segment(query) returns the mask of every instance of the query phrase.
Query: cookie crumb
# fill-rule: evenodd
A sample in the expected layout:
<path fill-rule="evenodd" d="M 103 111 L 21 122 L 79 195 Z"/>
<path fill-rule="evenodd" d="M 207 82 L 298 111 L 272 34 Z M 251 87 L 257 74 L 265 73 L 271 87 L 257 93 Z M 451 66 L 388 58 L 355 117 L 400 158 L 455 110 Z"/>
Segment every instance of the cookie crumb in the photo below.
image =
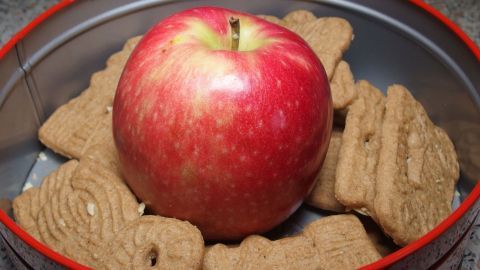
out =
<path fill-rule="evenodd" d="M 146 207 L 144 203 L 143 202 L 139 204 L 138 209 L 139 210 L 137 210 L 140 216 L 143 216 L 145 210 L 145 206 Z"/>
<path fill-rule="evenodd" d="M 35 180 L 37 179 L 37 174 L 36 173 L 32 173 L 32 179 Z"/>
<path fill-rule="evenodd" d="M 60 218 L 59 220 L 59 224 L 64 227 L 66 227 L 66 224 L 64 219 Z"/>
<path fill-rule="evenodd" d="M 95 214 L 95 204 L 93 203 L 87 203 L 86 208 L 87 212 L 90 216 L 94 216 Z"/>
<path fill-rule="evenodd" d="M 107 113 L 111 113 L 113 109 L 113 107 L 111 106 L 107 106 L 106 109 Z"/>
<path fill-rule="evenodd" d="M 24 186 L 22 190 L 22 192 L 24 192 L 29 189 L 33 187 L 33 185 L 29 182 L 27 182 Z"/>
<path fill-rule="evenodd" d="M 46 155 L 44 154 L 46 153 L 41 152 L 40 154 L 39 152 L 38 159 L 42 161 L 46 161 L 48 159 Z"/>

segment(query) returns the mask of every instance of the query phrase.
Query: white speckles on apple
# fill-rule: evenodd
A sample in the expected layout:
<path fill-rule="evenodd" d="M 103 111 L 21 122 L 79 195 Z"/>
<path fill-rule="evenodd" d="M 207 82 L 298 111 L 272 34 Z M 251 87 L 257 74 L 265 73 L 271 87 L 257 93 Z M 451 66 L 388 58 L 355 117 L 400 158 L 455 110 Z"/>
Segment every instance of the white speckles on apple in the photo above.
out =
<path fill-rule="evenodd" d="M 281 65 L 285 68 L 288 66 L 286 62 L 282 60 L 280 60 Z"/>
<path fill-rule="evenodd" d="M 297 100 L 295 100 L 295 107 L 298 108 L 299 106 L 299 101 Z"/>
<path fill-rule="evenodd" d="M 169 116 L 170 112 L 167 108 L 164 108 L 160 111 L 162 111 L 162 115 L 164 118 L 168 118 L 166 117 Z"/>
<path fill-rule="evenodd" d="M 255 72 L 255 77 L 257 81 L 262 81 L 263 78 L 262 77 L 260 72 L 256 73 Z"/>
<path fill-rule="evenodd" d="M 277 79 L 276 84 L 277 88 L 281 88 L 282 82 L 281 81 Z"/>
<path fill-rule="evenodd" d="M 263 126 L 263 120 L 259 120 L 257 123 L 257 127 L 260 128 L 264 127 Z"/>
<path fill-rule="evenodd" d="M 285 128 L 287 124 L 286 122 L 286 118 L 284 113 L 283 110 L 277 110 L 277 111 L 273 113 L 273 115 L 271 119 L 271 125 L 274 130 L 281 130 Z"/>
<path fill-rule="evenodd" d="M 248 158 L 244 155 L 241 155 L 239 158 L 239 159 L 241 162 L 245 162 L 247 159 Z"/>
<path fill-rule="evenodd" d="M 251 127 L 248 131 L 248 135 L 249 137 L 253 137 L 254 136 L 254 132 L 252 128 Z"/>
<path fill-rule="evenodd" d="M 244 112 L 250 112 L 252 108 L 251 109 L 251 105 L 247 105 L 244 110 L 246 111 Z"/>
<path fill-rule="evenodd" d="M 225 148 L 225 147 L 221 149 L 221 151 L 224 155 L 225 154 L 229 152 L 228 148 Z"/>
<path fill-rule="evenodd" d="M 231 148 L 231 151 L 235 151 L 236 150 L 236 146 L 234 144 Z"/>
<path fill-rule="evenodd" d="M 174 144 L 174 148 L 177 149 L 181 148 L 180 147 L 180 143 L 179 142 L 175 142 Z"/>

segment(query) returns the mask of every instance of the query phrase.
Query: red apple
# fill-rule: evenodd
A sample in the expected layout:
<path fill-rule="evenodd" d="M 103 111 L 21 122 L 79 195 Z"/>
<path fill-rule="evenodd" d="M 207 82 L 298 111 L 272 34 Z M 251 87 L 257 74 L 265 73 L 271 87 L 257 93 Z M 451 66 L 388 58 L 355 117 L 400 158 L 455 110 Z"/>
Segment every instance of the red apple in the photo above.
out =
<path fill-rule="evenodd" d="M 147 33 L 136 47 L 127 63 L 119 83 L 113 106 L 113 130 L 122 168 L 126 181 L 135 194 L 156 214 L 187 220 L 198 226 L 205 238 L 211 240 L 237 239 L 249 234 L 267 231 L 284 220 L 298 208 L 312 187 L 315 176 L 322 164 L 329 142 L 333 114 L 329 87 L 325 72 L 319 60 L 303 39 L 288 30 L 248 14 L 217 7 L 200 7 L 177 13 L 161 21 Z"/>

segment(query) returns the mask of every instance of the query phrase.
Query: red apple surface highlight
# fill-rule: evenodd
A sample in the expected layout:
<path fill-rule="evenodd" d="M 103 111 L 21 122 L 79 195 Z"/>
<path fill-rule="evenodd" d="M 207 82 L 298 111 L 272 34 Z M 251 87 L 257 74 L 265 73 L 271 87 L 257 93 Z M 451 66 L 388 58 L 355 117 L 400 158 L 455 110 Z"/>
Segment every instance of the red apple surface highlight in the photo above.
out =
<path fill-rule="evenodd" d="M 199 227 L 204 237 L 210 240 L 238 239 L 249 234 L 267 231 L 284 220 L 298 208 L 312 187 L 315 176 L 322 164 L 329 142 L 333 114 L 328 81 L 321 63 L 308 45 L 300 37 L 286 29 L 251 15 L 221 8 L 201 7 L 180 12 L 161 21 L 146 34 L 133 52 L 120 79 L 113 107 L 113 126 L 115 142 L 118 149 L 122 170 L 128 184 L 135 194 L 156 214 L 187 220 Z M 238 19 L 239 29 L 229 22 L 232 17 Z"/>

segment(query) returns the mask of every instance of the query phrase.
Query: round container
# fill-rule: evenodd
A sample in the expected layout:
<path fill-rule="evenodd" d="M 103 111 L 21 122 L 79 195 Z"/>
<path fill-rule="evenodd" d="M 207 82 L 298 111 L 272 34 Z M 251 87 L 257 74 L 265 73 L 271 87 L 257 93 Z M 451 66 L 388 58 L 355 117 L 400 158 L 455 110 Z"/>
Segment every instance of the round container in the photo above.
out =
<path fill-rule="evenodd" d="M 12 199 L 19 194 L 31 170 L 38 167 L 37 156 L 44 149 L 37 139 L 37 131 L 43 121 L 58 107 L 87 87 L 92 73 L 103 68 L 107 57 L 120 49 L 128 38 L 143 33 L 157 21 L 174 12 L 199 5 L 216 5 L 257 14 L 268 14 L 282 16 L 291 10 L 308 9 L 318 16 L 337 16 L 347 18 L 354 28 L 355 38 L 344 57 L 350 64 L 356 79 L 367 79 L 382 90 L 392 83 L 404 84 L 423 105 L 435 123 L 445 129 L 455 143 L 461 164 L 461 177 L 458 183 L 460 205 L 448 218 L 429 233 L 411 244 L 366 267 L 370 269 L 388 267 L 425 269 L 431 267 L 458 267 L 480 208 L 478 179 L 480 175 L 478 157 L 480 125 L 480 52 L 473 42 L 456 26 L 432 8 L 419 1 L 336 1 L 332 0 L 320 1 L 307 0 L 229 1 L 224 0 L 182 1 L 148 0 L 142 1 L 105 0 L 101 1 L 63 1 L 40 16 L 12 39 L 0 52 L 0 198 Z M 60 269 L 65 268 L 84 269 L 85 267 L 51 250 L 31 237 L 16 225 L 6 212 L 0 211 L 0 239 L 13 264 L 19 269 Z M 301 226 L 320 215 L 307 207 L 303 207 L 281 227 L 280 235 L 296 231 L 295 224 Z M 62 161 L 55 157 L 54 165 Z"/>

